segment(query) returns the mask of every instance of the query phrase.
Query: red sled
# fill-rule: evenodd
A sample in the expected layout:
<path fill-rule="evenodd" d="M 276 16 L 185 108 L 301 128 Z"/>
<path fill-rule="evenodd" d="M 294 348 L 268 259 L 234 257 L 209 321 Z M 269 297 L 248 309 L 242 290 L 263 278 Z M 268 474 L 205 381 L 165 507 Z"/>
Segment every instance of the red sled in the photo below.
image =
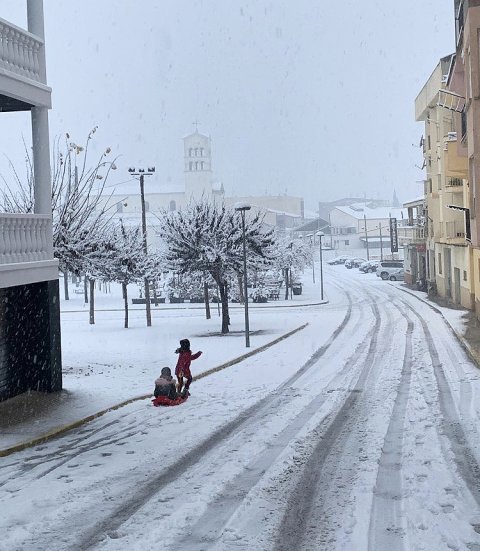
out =
<path fill-rule="evenodd" d="M 188 393 L 183 397 L 179 397 L 175 399 L 172 399 L 166 396 L 159 396 L 157 397 L 152 400 L 152 404 L 157 407 L 160 406 L 173 406 L 181 404 L 187 400 L 189 395 Z"/>

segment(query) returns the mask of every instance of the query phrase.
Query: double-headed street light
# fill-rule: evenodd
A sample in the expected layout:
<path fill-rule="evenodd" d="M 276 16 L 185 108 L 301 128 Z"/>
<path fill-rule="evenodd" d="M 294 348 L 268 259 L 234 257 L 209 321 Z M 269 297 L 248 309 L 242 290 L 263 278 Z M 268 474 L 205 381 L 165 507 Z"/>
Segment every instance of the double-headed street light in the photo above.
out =
<path fill-rule="evenodd" d="M 235 211 L 240 212 L 242 221 L 243 245 L 243 254 L 244 276 L 244 297 L 245 319 L 245 339 L 246 347 L 250 347 L 249 328 L 248 302 L 247 279 L 247 272 L 246 249 L 245 224 L 245 215 L 246 211 L 250 210 L 251 206 L 246 203 L 237 203 L 235 206 Z"/>
<path fill-rule="evenodd" d="M 142 222 L 143 243 L 144 253 L 146 257 L 148 252 L 147 245 L 146 213 L 145 208 L 144 185 L 144 177 L 153 175 L 155 172 L 155 167 L 148 167 L 148 169 L 131 167 L 127 171 L 133 176 L 139 176 L 140 184 L 141 200 Z M 152 325 L 151 316 L 150 293 L 148 277 L 145 277 L 144 282 L 146 306 L 146 312 L 147 326 L 149 327 Z"/>

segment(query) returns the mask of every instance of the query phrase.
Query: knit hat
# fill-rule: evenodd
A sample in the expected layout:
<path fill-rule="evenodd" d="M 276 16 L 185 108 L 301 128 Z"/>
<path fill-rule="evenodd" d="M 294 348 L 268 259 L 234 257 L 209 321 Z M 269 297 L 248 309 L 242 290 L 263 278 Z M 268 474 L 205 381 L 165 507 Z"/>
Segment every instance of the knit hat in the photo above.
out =
<path fill-rule="evenodd" d="M 180 348 L 182 351 L 186 351 L 190 350 L 190 341 L 187 339 L 184 339 L 180 340 Z"/>
<path fill-rule="evenodd" d="M 171 377 L 171 369 L 168 367 L 163 367 L 161 371 L 161 376 L 164 377 Z"/>

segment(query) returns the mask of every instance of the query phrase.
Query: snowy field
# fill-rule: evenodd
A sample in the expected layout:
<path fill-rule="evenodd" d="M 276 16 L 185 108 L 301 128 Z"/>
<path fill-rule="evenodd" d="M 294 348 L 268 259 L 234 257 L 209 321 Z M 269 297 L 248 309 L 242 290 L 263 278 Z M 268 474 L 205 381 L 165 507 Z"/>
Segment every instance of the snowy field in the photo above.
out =
<path fill-rule="evenodd" d="M 148 399 L 133 402 L 55 440 L 0 460 L 0 550 L 143 550 L 147 549 L 216 550 L 429 551 L 480 550 L 480 373 L 467 357 L 441 316 L 411 294 L 403 292 L 401 283 L 390 284 L 371 274 L 325 266 L 326 305 L 308 306 L 304 302 L 318 300 L 318 285 L 308 284 L 295 309 L 279 303 L 276 308 L 252 309 L 252 348 L 308 321 L 309 326 L 266 351 L 194 383 L 189 401 L 175 408 L 153 408 Z M 190 337 L 194 351 L 203 349 L 204 355 L 192 364 L 194 375 L 244 352 L 242 308 L 232 310 L 232 336 L 218 337 L 219 317 L 206 321 L 202 309 L 156 309 L 153 328 L 146 328 L 143 311 L 134 312 L 131 329 L 123 330 L 121 309 L 98 312 L 96 326 L 88 326 L 88 312 L 65 312 L 61 315 L 66 387 L 99 405 L 111 400 L 148 392 L 162 365 L 173 365 L 178 338 Z"/>

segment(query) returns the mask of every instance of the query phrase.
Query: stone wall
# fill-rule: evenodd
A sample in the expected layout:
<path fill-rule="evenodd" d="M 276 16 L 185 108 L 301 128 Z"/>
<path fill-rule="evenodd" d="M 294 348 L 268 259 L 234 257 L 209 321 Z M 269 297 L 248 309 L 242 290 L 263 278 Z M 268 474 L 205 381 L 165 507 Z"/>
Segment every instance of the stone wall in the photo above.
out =
<path fill-rule="evenodd" d="M 29 390 L 48 392 L 59 391 L 62 387 L 59 296 L 58 280 L 0 289 L 0 400 L 4 400 Z"/>

